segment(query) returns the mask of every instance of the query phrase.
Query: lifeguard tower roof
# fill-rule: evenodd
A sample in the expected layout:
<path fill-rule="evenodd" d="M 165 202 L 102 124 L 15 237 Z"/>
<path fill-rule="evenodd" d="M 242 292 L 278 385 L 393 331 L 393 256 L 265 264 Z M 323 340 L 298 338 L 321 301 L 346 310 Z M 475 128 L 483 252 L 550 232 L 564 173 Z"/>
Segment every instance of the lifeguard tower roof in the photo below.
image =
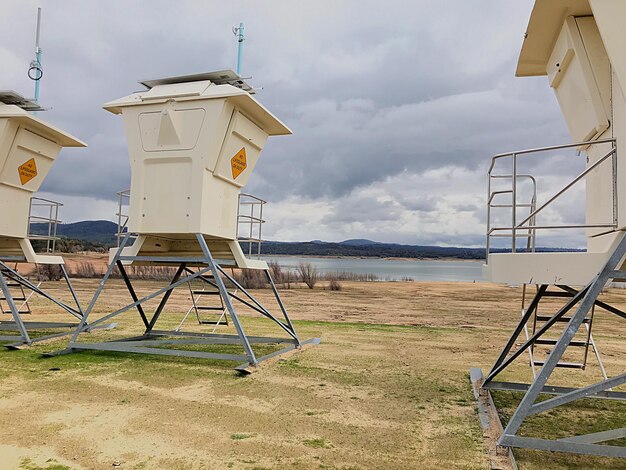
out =
<path fill-rule="evenodd" d="M 19 94 L 13 91 L 0 91 L 0 119 L 10 119 L 19 124 L 28 126 L 38 131 L 63 147 L 87 147 L 85 143 L 73 136 L 45 122 L 34 115 L 30 112 L 45 110 L 40 105 L 33 101 L 25 98 Z"/>
<path fill-rule="evenodd" d="M 214 72 L 207 72 L 188 75 L 138 81 L 148 89 L 107 103 L 102 107 L 115 114 L 122 114 L 122 107 L 164 102 L 170 99 L 176 99 L 177 101 L 213 99 L 226 98 L 245 113 L 271 136 L 292 134 L 291 130 L 252 96 L 253 88 L 231 69 Z"/>
<path fill-rule="evenodd" d="M 516 76 L 540 76 L 547 75 L 547 67 L 548 61 L 563 25 L 564 19 L 568 16 L 585 16 L 592 15 L 592 10 L 588 0 L 537 0 L 532 11 L 516 70 Z"/>
<path fill-rule="evenodd" d="M 223 71 L 208 72 L 164 78 L 145 80 L 140 80 L 139 83 L 150 89 L 156 86 L 209 80 L 216 85 L 220 85 L 227 84 L 241 89 L 251 94 L 255 94 L 255 90 L 241 77 L 235 72 L 231 70 L 221 70 Z"/>

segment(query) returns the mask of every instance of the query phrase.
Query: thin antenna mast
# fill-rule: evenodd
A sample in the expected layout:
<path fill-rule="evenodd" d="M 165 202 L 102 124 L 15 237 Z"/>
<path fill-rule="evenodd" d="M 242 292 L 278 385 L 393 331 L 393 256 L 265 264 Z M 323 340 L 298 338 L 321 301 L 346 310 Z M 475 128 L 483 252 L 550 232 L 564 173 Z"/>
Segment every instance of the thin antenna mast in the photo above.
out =
<path fill-rule="evenodd" d="M 41 14 L 42 9 L 38 7 L 35 51 L 35 59 L 30 64 L 28 72 L 28 75 L 30 79 L 35 81 L 35 94 L 34 99 L 35 103 L 39 103 L 39 93 L 40 80 L 43 76 L 43 70 L 41 62 L 42 56 L 42 50 L 40 47 Z"/>
<path fill-rule="evenodd" d="M 239 76 L 241 76 L 241 65 L 242 57 L 243 41 L 245 40 L 244 33 L 244 23 L 240 21 L 239 27 L 233 27 L 233 34 L 237 35 L 238 45 L 238 50 L 237 67 L 236 71 Z"/>

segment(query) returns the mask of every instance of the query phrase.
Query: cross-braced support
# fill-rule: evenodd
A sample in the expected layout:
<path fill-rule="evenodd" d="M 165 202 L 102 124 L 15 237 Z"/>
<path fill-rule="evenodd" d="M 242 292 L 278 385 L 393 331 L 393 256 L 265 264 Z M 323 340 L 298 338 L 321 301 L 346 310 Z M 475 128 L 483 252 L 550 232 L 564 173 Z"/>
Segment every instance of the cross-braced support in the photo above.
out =
<path fill-rule="evenodd" d="M 503 431 L 498 444 L 505 447 L 516 447 L 602 456 L 626 458 L 626 447 L 604 444 L 606 442 L 626 437 L 626 428 L 620 428 L 560 439 L 554 439 L 523 437 L 518 434 L 523 423 L 528 417 L 583 398 L 605 398 L 619 400 L 626 400 L 626 393 L 610 389 L 626 383 L 626 374 L 622 374 L 582 388 L 548 386 L 547 382 L 562 359 L 566 350 L 572 343 L 576 334 L 584 323 L 595 305 L 626 320 L 626 313 L 599 300 L 598 297 L 608 282 L 612 280 L 626 278 L 626 271 L 620 269 L 626 255 L 626 235 L 620 242 L 601 271 L 589 284 L 579 291 L 563 286 L 562 290 L 571 295 L 570 299 L 540 328 L 518 348 L 511 352 L 525 326 L 535 311 L 541 297 L 545 295 L 548 286 L 540 286 L 535 297 L 489 373 L 483 381 L 482 372 L 474 368 L 471 373 L 475 388 L 479 388 L 481 394 L 488 395 L 490 390 L 509 390 L 525 392 L 524 397 Z M 565 329 L 547 357 L 537 375 L 531 384 L 504 382 L 495 382 L 495 378 L 526 350 L 536 344 L 546 332 L 570 311 L 574 311 Z M 548 394 L 556 396 L 545 401 L 537 402 L 539 394 Z"/>
<path fill-rule="evenodd" d="M 220 266 L 219 260 L 214 259 L 202 234 L 195 235 L 203 255 L 202 257 L 177 257 L 125 256 L 123 251 L 132 234 L 127 233 L 114 256 L 89 305 L 79 326 L 74 332 L 66 349 L 49 355 L 63 354 L 84 350 L 99 350 L 241 361 L 245 362 L 235 369 L 247 373 L 250 366 L 257 366 L 260 362 L 301 347 L 306 344 L 319 344 L 319 338 L 302 341 L 299 338 L 284 306 L 268 270 L 264 271 L 281 311 L 282 320 L 274 315 L 257 300 Z M 229 316 L 236 331 L 236 335 L 193 332 L 186 332 L 178 330 L 160 330 L 155 327 L 174 289 L 193 280 L 199 280 L 208 284 L 217 289 Z M 131 309 L 136 309 L 146 330 L 142 335 L 105 342 L 91 343 L 78 342 L 80 335 Z M 168 285 L 141 298 L 138 297 L 124 266 L 124 262 L 146 262 L 169 266 L 177 266 L 176 272 Z M 116 266 L 122 276 L 133 302 L 88 324 L 88 319 L 109 278 Z M 247 336 L 234 307 L 233 300 L 237 301 L 276 323 L 288 337 L 271 337 Z M 167 349 L 179 346 L 189 347 L 193 345 L 242 345 L 244 354 L 233 354 L 185 349 Z M 251 344 L 288 344 L 287 347 L 258 358 Z M 147 315 L 143 306 L 146 302 L 162 295 L 160 302 L 151 316 Z M 236 287 L 237 293 L 229 292 L 225 286 L 223 277 Z M 190 270 L 188 266 L 199 266 L 197 271 Z"/>
<path fill-rule="evenodd" d="M 82 309 L 64 265 L 59 265 L 63 277 L 75 303 L 75 307 L 55 298 L 23 276 L 15 269 L 11 268 L 4 262 L 0 260 L 0 290 L 13 320 L 0 320 L 0 331 L 16 331 L 18 335 L 0 335 L 0 341 L 10 341 L 4 346 L 8 348 L 17 348 L 24 345 L 31 345 L 32 343 L 70 335 L 79 323 L 24 321 L 21 316 L 22 313 L 10 289 L 10 285 L 15 285 L 27 290 L 47 299 L 80 321 L 84 319 Z M 49 330 L 52 329 L 68 329 L 64 332 L 34 337 L 30 334 L 37 330 Z"/>

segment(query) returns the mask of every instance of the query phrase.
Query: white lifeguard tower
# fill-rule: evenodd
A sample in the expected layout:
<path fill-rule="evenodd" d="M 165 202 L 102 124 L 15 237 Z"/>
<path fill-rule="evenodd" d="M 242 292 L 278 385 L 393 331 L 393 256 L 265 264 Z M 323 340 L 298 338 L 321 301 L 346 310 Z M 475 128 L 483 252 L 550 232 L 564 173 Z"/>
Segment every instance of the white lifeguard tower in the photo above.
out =
<path fill-rule="evenodd" d="M 81 325 L 72 337 L 67 351 L 93 349 L 225 359 L 245 362 L 237 369 L 244 370 L 269 357 L 257 357 L 250 343 L 288 343 L 288 347 L 269 356 L 301 347 L 304 343 L 299 340 L 270 275 L 266 261 L 246 259 L 237 239 L 237 229 L 240 191 L 248 181 L 269 136 L 292 134 L 290 130 L 253 97 L 249 85 L 231 70 L 139 82 L 147 89 L 105 104 L 104 108 L 112 113 L 123 114 L 131 164 L 131 186 L 127 230 L 118 248 L 111 251 L 109 268 L 85 315 L 85 322 L 113 269 L 117 267 L 122 274 L 134 303 L 91 323 L 91 327 L 131 308 L 136 308 L 145 326 L 144 335 L 127 340 L 102 343 L 82 343 L 77 340 L 86 327 Z M 157 330 L 155 326 L 173 289 L 196 279 L 215 288 L 236 330 L 236 335 L 207 334 Z M 137 297 L 124 267 L 135 265 L 177 266 L 177 270 L 169 286 L 141 299 Z M 283 319 L 279 320 L 226 272 L 225 268 L 262 270 L 274 292 Z M 232 298 L 277 323 L 288 338 L 247 337 L 232 303 Z M 157 348 L 163 345 L 241 344 L 245 354 L 237 354 Z M 150 320 L 146 316 L 141 304 L 159 295 L 164 295 L 161 303 Z M 237 289 L 237 294 L 227 291 L 223 277 Z M 161 339 L 172 335 L 178 339 Z M 137 237 L 129 247 L 131 237 Z"/>
<path fill-rule="evenodd" d="M 29 331 L 44 329 L 75 328 L 79 323 L 39 322 L 29 322 L 22 319 L 23 308 L 27 303 L 26 290 L 46 298 L 66 311 L 77 319 L 82 320 L 82 311 L 64 266 L 64 259 L 60 256 L 35 253 L 29 238 L 29 223 L 31 219 L 31 205 L 34 193 L 39 189 L 62 147 L 86 147 L 84 143 L 74 137 L 36 117 L 30 112 L 42 110 L 37 104 L 12 91 L 0 92 L 0 294 L 0 303 L 5 302 L 8 308 L 2 308 L 2 313 L 11 313 L 12 321 L 0 319 L 0 330 L 16 331 L 17 335 L 0 336 L 0 341 L 9 341 L 8 347 L 16 347 L 68 333 L 31 337 Z M 58 265 L 75 302 L 75 306 L 71 306 L 51 296 L 17 271 L 17 265 L 23 263 L 42 265 Z M 52 215 L 46 222 L 56 225 L 56 213 L 53 221 Z M 46 201 L 57 206 L 52 201 Z"/>
<path fill-rule="evenodd" d="M 525 391 L 525 396 L 503 432 L 499 444 L 503 446 L 590 454 L 626 458 L 626 448 L 602 443 L 626 437 L 626 428 L 553 440 L 519 436 L 518 430 L 527 417 L 585 397 L 626 399 L 626 393 L 610 389 L 626 382 L 626 373 L 608 379 L 591 333 L 594 310 L 600 308 L 626 320 L 626 313 L 597 299 L 607 282 L 625 279 L 624 260 L 626 253 L 626 160 L 618 150 L 621 143 L 626 141 L 626 56 L 623 49 L 626 39 L 626 2 L 619 0 L 536 0 L 533 9 L 517 67 L 517 76 L 546 76 L 556 96 L 574 143 L 506 153 L 493 157 L 489 171 L 487 249 L 486 277 L 493 282 L 522 285 L 536 284 L 536 295 L 526 307 L 523 303 L 521 321 L 485 379 L 477 368 L 472 371 L 472 380 L 483 397 L 491 389 Z M 540 205 L 537 200 L 538 176 L 520 171 L 520 165 L 529 158 L 542 157 L 567 148 L 579 150 L 586 159 L 584 171 Z M 570 189 L 580 182 L 586 186 L 585 223 L 541 223 L 546 209 L 571 194 Z M 557 231 L 583 228 L 587 242 L 587 252 L 538 252 L 535 237 L 545 230 Z M 604 380 L 581 388 L 546 386 L 555 368 L 585 369 L 590 351 L 596 355 Z M 525 351 L 529 354 L 534 380 L 528 385 L 493 380 Z M 539 302 L 545 297 L 563 297 L 567 299 L 562 307 L 550 315 L 538 313 Z M 497 237 L 509 239 L 509 252 L 493 252 L 492 246 Z M 507 224 L 495 223 L 495 212 L 508 210 Z M 581 361 L 564 361 L 566 350 L 570 357 L 575 349 L 581 350 Z M 554 398 L 541 402 L 536 401 L 540 393 L 554 394 Z M 522 184 L 531 189 L 522 200 L 520 195 Z M 540 348 L 548 349 L 544 357 L 538 358 Z M 559 334 L 550 338 L 548 332 Z"/>

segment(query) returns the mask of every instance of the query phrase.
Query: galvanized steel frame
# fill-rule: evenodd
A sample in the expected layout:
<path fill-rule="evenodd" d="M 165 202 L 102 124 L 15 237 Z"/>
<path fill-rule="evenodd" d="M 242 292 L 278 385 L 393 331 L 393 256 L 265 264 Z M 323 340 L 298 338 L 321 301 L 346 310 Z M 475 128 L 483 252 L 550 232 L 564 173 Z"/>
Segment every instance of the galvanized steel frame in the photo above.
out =
<path fill-rule="evenodd" d="M 626 437 L 626 428 L 621 428 L 560 439 L 541 439 L 519 436 L 518 433 L 526 418 L 535 414 L 547 411 L 582 398 L 601 398 L 617 400 L 626 400 L 626 393 L 608 390 L 626 382 L 626 373 L 580 388 L 572 388 L 547 386 L 548 381 L 567 348 L 592 308 L 596 305 L 626 320 L 626 313 L 599 300 L 598 297 L 607 283 L 612 280 L 626 278 L 626 271 L 619 270 L 626 255 L 626 236 L 622 235 L 620 242 L 599 274 L 586 286 L 578 292 L 569 291 L 572 295 L 571 299 L 552 316 L 549 321 L 511 354 L 512 348 L 548 286 L 542 285 L 481 386 L 481 393 L 487 393 L 491 390 L 508 390 L 525 392 L 524 396 L 500 437 L 498 445 L 506 447 L 515 447 L 601 456 L 626 458 L 626 447 L 602 444 L 603 442 Z M 524 384 L 493 381 L 497 376 L 538 339 L 559 319 L 577 306 L 566 327 L 532 383 Z M 548 393 L 556 396 L 541 402 L 536 401 L 541 393 Z M 473 376 L 479 375 L 473 370 Z"/>
<path fill-rule="evenodd" d="M 55 298 L 23 276 L 15 269 L 8 266 L 4 261 L 0 261 L 0 289 L 4 295 L 13 319 L 11 322 L 0 321 L 0 330 L 18 331 L 19 335 L 0 335 L 0 341 L 8 341 L 12 343 L 3 345 L 8 348 L 14 348 L 55 338 L 66 336 L 71 334 L 78 323 L 46 322 L 26 322 L 22 320 L 21 315 L 8 286 L 7 279 L 14 282 L 31 291 L 45 298 L 64 310 L 78 320 L 83 320 L 84 314 L 81 306 L 66 269 L 63 264 L 58 265 L 76 306 L 75 308 L 60 300 Z M 32 338 L 29 332 L 45 329 L 58 329 L 67 327 L 70 331 L 41 336 Z M 25 259 L 16 260 L 25 262 Z"/>
<path fill-rule="evenodd" d="M 319 344 L 319 338 L 301 341 L 296 332 L 268 270 L 265 273 L 276 300 L 284 317 L 284 322 L 272 314 L 216 262 L 202 234 L 196 234 L 196 239 L 204 255 L 203 258 L 127 256 L 122 254 L 125 247 L 134 234 L 127 232 L 121 242 L 84 314 L 82 321 L 73 333 L 66 349 L 48 354 L 53 355 L 72 353 L 81 350 L 98 350 L 240 361 L 245 361 L 235 369 L 246 372 L 250 366 L 257 366 L 260 362 L 301 347 L 305 344 Z M 208 333 L 156 330 L 155 326 L 173 290 L 177 287 L 187 283 L 197 278 L 211 285 L 218 290 L 236 330 L 237 335 L 228 335 Z M 124 267 L 123 260 L 138 260 L 171 266 L 178 265 L 176 272 L 168 285 L 141 298 L 137 297 L 131 281 Z M 104 342 L 88 343 L 78 342 L 79 336 L 116 316 L 133 308 L 136 309 L 144 324 L 145 330 L 143 335 Z M 94 307 L 115 267 L 119 269 L 133 302 L 88 324 L 87 321 Z M 273 321 L 283 329 L 290 337 L 282 338 L 247 336 L 231 300 L 236 300 Z M 232 354 L 163 348 L 162 346 L 193 345 L 218 344 L 240 344 L 244 350 L 244 354 Z M 258 358 L 250 345 L 255 343 L 289 343 L 288 347 Z M 157 308 L 149 319 L 141 305 L 147 301 L 164 294 Z M 221 276 L 228 279 L 243 295 L 238 295 L 228 291 Z M 188 269 L 188 264 L 201 265 L 197 272 Z M 208 273 L 214 274 L 211 281 L 203 276 Z M 165 336 L 178 337 L 175 339 L 157 339 Z"/>

